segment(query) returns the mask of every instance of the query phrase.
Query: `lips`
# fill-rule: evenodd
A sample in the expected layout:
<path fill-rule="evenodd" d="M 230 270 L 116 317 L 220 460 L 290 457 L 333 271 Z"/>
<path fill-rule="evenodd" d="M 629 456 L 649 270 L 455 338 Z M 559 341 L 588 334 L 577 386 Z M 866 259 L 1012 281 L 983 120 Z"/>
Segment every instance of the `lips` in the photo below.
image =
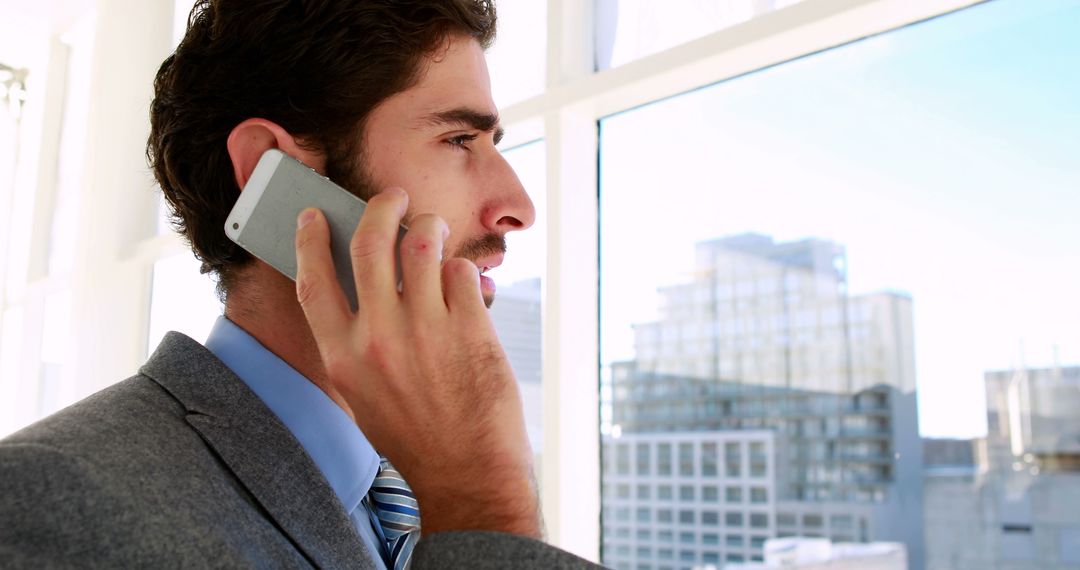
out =
<path fill-rule="evenodd" d="M 503 262 L 503 254 L 498 254 L 496 255 L 488 256 L 475 260 L 474 262 L 478 269 L 481 275 L 483 275 L 488 271 L 497 267 Z"/>

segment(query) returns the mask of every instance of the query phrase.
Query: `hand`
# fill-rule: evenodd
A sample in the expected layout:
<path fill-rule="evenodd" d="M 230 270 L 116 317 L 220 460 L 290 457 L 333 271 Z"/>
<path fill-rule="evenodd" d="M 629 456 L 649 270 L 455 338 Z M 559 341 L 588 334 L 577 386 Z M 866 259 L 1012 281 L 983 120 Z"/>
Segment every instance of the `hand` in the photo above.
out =
<path fill-rule="evenodd" d="M 521 402 L 513 374 L 496 334 L 482 298 L 477 267 L 467 259 L 441 260 L 443 244 L 450 231 L 442 219 L 429 213 L 413 217 L 401 245 L 402 285 L 400 293 L 395 282 L 395 241 L 409 199 L 401 189 L 391 189 L 372 197 L 350 243 L 359 309 L 353 315 L 336 280 L 330 253 L 328 226 L 322 214 L 312 208 L 301 213 L 296 237 L 297 263 L 297 296 L 315 339 L 329 382 L 343 396 L 368 440 L 395 465 L 412 487 L 421 508 L 424 534 L 447 530 L 493 530 L 539 537 L 541 525 Z"/>

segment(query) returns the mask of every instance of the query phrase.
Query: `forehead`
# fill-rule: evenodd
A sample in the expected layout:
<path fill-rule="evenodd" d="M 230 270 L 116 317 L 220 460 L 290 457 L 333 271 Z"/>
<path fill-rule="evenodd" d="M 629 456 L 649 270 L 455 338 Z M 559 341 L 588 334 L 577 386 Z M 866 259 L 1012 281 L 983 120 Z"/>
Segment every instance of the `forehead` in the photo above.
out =
<path fill-rule="evenodd" d="M 410 88 L 387 99 L 380 107 L 385 107 L 384 111 L 404 120 L 413 120 L 451 109 L 466 108 L 484 113 L 497 114 L 490 90 L 490 80 L 483 50 L 476 40 L 462 36 L 451 36 L 446 43 L 429 56 L 425 57 L 420 69 L 417 82 Z"/>

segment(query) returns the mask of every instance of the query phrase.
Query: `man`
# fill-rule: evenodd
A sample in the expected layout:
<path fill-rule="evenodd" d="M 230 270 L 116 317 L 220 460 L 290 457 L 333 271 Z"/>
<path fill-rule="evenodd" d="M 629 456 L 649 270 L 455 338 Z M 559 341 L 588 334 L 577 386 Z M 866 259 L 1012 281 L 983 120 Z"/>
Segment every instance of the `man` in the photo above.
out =
<path fill-rule="evenodd" d="M 541 526 L 522 412 L 510 369 L 486 313 L 495 289 L 483 272 L 501 263 L 506 232 L 528 228 L 535 217 L 529 198 L 495 146 L 500 134 L 482 50 L 494 35 L 494 8 L 480 0 L 203 0 L 195 7 L 185 38 L 157 75 L 148 153 L 179 230 L 218 282 L 226 308 L 204 347 L 178 333 L 169 334 L 140 373 L 0 442 L 0 567 L 90 566 L 422 567 L 587 567 L 589 563 L 540 542 Z M 263 151 L 278 147 L 370 201 L 351 243 L 359 311 L 349 312 L 330 263 L 326 220 L 318 211 L 306 210 L 297 221 L 298 278 L 295 284 L 228 241 L 221 225 Z M 401 290 L 395 279 L 394 242 L 401 221 L 410 228 L 401 245 Z"/>

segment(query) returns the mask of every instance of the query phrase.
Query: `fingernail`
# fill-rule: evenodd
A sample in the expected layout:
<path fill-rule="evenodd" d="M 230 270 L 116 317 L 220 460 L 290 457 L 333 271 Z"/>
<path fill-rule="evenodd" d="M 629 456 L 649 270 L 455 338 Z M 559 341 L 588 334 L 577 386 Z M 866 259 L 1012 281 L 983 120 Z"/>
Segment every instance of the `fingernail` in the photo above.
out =
<path fill-rule="evenodd" d="M 315 215 L 315 210 L 310 208 L 302 211 L 299 216 L 297 220 L 297 225 L 298 229 L 304 227 L 308 223 L 314 219 Z"/>

